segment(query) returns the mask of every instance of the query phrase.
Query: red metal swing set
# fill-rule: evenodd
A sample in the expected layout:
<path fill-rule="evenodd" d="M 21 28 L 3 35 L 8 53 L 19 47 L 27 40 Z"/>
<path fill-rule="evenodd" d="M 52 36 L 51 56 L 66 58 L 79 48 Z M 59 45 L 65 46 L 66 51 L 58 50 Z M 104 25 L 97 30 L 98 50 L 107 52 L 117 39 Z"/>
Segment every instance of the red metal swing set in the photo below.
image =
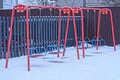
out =
<path fill-rule="evenodd" d="M 80 16 L 81 20 L 81 24 L 82 40 L 82 49 L 83 59 L 85 56 L 84 39 L 84 15 L 83 11 L 86 10 L 97 10 L 99 11 L 98 16 L 98 25 L 97 36 L 97 40 L 99 39 L 100 31 L 100 17 L 101 13 L 107 15 L 109 12 L 110 16 L 111 25 L 112 33 L 112 38 L 114 47 L 114 51 L 116 51 L 116 47 L 114 33 L 114 27 L 113 23 L 112 14 L 111 10 L 106 8 L 100 9 L 102 8 L 88 8 L 72 7 L 74 8 L 67 7 L 63 7 L 47 6 L 26 6 L 19 4 L 21 5 L 16 5 L 12 10 L 12 14 L 10 26 L 10 30 L 8 42 L 7 46 L 6 59 L 6 63 L 5 67 L 8 68 L 8 61 L 10 54 L 10 48 L 12 36 L 13 25 L 14 19 L 14 15 L 15 11 L 19 13 L 23 13 L 25 10 L 26 14 L 26 37 L 27 43 L 26 41 L 27 45 L 27 55 L 28 67 L 28 71 L 30 71 L 30 49 L 29 51 L 30 47 L 30 41 L 29 26 L 29 12 L 28 10 L 32 8 L 41 8 L 54 9 L 58 9 L 59 11 L 59 16 L 58 31 L 58 47 L 60 46 L 61 28 L 61 23 L 62 17 L 61 19 L 62 13 L 63 11 L 63 14 L 67 14 L 68 16 L 66 27 L 66 29 L 64 41 L 64 48 L 62 53 L 64 57 L 65 55 L 65 54 L 67 39 L 69 26 L 70 16 L 72 11 L 73 24 L 74 30 L 74 35 L 76 43 L 77 57 L 79 60 L 80 58 L 80 57 L 78 45 L 78 38 L 76 28 L 75 14 L 80 14 L 81 18 Z M 60 57 L 60 53 L 58 50 L 57 55 L 57 57 Z M 96 49 L 98 49 L 98 40 L 96 46 L 97 46 Z"/>

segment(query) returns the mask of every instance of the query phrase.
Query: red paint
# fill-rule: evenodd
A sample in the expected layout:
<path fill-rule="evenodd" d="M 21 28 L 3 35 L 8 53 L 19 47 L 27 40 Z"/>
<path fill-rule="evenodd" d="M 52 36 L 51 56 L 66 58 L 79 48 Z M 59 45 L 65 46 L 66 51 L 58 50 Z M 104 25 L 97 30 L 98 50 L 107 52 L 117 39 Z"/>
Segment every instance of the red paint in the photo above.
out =
<path fill-rule="evenodd" d="M 63 13 L 68 15 L 67 23 L 66 25 L 66 29 L 64 41 L 64 45 L 63 56 L 65 55 L 66 45 L 68 34 L 69 25 L 70 19 L 70 13 L 72 9 L 73 22 L 74 26 L 74 35 L 76 43 L 77 55 L 78 59 L 80 59 L 80 56 L 78 46 L 78 41 L 76 27 L 75 14 L 78 14 L 80 12 L 81 19 L 82 27 L 81 25 L 82 35 L 82 44 L 83 58 L 85 57 L 84 38 L 84 15 L 83 10 L 97 10 L 99 11 L 98 16 L 98 25 L 97 36 L 97 40 L 99 39 L 100 33 L 100 21 L 101 9 L 103 14 L 108 14 L 109 11 L 110 17 L 111 26 L 112 32 L 112 38 L 114 47 L 114 51 L 116 51 L 115 37 L 114 34 L 114 27 L 112 15 L 112 11 L 110 9 L 104 8 L 103 9 L 99 8 L 82 8 L 76 7 L 72 8 L 68 7 L 62 7 L 64 8 L 53 6 L 26 6 L 19 4 L 20 5 L 16 5 L 12 10 L 12 13 L 10 27 L 10 31 L 8 39 L 6 56 L 6 61 L 5 68 L 8 68 L 8 61 L 10 54 L 10 48 L 12 36 L 13 25 L 14 21 L 14 16 L 15 10 L 18 12 L 24 13 L 22 12 L 26 11 L 26 31 L 27 39 L 26 37 L 27 45 L 27 57 L 28 67 L 28 71 L 30 71 L 30 49 L 29 51 L 30 45 L 30 39 L 29 24 L 29 18 L 28 9 L 33 8 L 40 8 L 44 9 L 42 8 L 54 9 L 58 9 L 59 11 L 59 17 L 58 32 L 58 46 L 60 46 L 61 28 L 61 15 L 62 17 L 61 13 L 63 10 Z M 97 43 L 97 50 L 98 48 L 98 41 Z M 59 57 L 59 53 L 60 53 L 59 51 L 57 57 Z"/>
<path fill-rule="evenodd" d="M 82 30 L 81 28 L 82 32 L 82 46 L 83 54 L 83 58 L 85 58 L 85 53 L 84 40 L 84 17 L 83 13 L 84 15 L 82 8 L 80 8 L 81 14 L 81 21 L 82 25 L 81 23 L 82 27 L 81 25 Z"/>
<path fill-rule="evenodd" d="M 64 42 L 64 43 L 63 56 L 65 56 L 66 46 L 68 34 L 69 25 L 70 19 L 70 14 L 71 8 L 67 7 L 65 7 L 62 9 L 64 14 L 68 14 L 68 17 L 67 22 L 65 35 Z"/>
<path fill-rule="evenodd" d="M 85 58 L 85 54 L 84 41 L 84 20 L 83 9 L 78 7 L 74 7 L 73 9 L 72 7 L 72 13 L 73 19 L 74 29 L 74 33 L 76 42 L 77 56 L 79 60 L 80 58 L 80 57 L 78 45 L 78 37 L 77 39 L 78 35 L 77 37 L 76 25 L 75 18 L 75 14 L 78 14 L 80 12 L 81 20 L 80 24 L 81 22 L 81 26 L 82 38 L 82 50 L 83 58 Z"/>
<path fill-rule="evenodd" d="M 115 52 L 116 50 L 116 45 L 115 38 L 114 29 L 114 25 L 113 21 L 112 12 L 109 8 L 108 10 L 110 15 L 110 19 L 112 32 L 112 38 L 114 49 Z"/>
<path fill-rule="evenodd" d="M 106 9 L 102 9 L 102 14 L 106 14 L 107 16 L 108 12 L 108 9 L 104 8 Z"/>
<path fill-rule="evenodd" d="M 27 37 L 26 35 L 27 39 L 27 55 L 28 67 L 28 71 L 30 71 L 30 48 L 29 50 L 30 46 L 30 39 L 29 26 L 29 20 L 28 22 L 29 19 L 28 8 L 26 8 L 26 31 L 27 29 L 26 33 Z"/>
<path fill-rule="evenodd" d="M 99 9 L 98 16 L 98 21 L 97 34 L 97 41 L 96 46 L 96 50 L 98 50 L 99 42 L 98 42 L 100 35 L 100 23 L 101 15 L 101 11 Z"/>
<path fill-rule="evenodd" d="M 10 54 L 10 47 L 12 36 L 13 25 L 14 19 L 14 15 L 15 9 L 13 7 L 12 12 L 11 20 L 10 27 L 10 31 L 8 39 L 7 49 L 6 56 L 6 61 L 5 68 L 8 68 L 8 61 Z"/>
<path fill-rule="evenodd" d="M 75 14 L 76 13 L 78 13 L 79 9 L 78 10 L 76 9 L 72 9 L 73 22 L 74 27 L 73 25 L 74 29 L 74 35 L 76 44 L 77 56 L 79 60 L 80 58 L 80 56 L 78 46 L 78 41 L 76 28 L 76 27 Z"/>
<path fill-rule="evenodd" d="M 59 9 L 59 16 L 58 29 L 58 47 L 60 47 L 61 41 L 60 43 L 61 38 L 60 40 L 61 36 L 61 20 L 62 16 L 61 13 L 61 9 Z M 59 55 L 60 51 L 58 51 L 57 56 L 59 59 Z"/>
<path fill-rule="evenodd" d="M 115 36 L 114 36 L 114 24 L 113 23 L 112 11 L 110 9 L 106 8 L 101 9 L 101 11 L 99 10 L 99 14 L 98 14 L 98 30 L 97 30 L 97 40 L 99 39 L 100 36 L 100 21 L 101 19 L 100 19 L 101 11 L 108 11 L 108 12 L 104 13 L 106 15 L 109 13 L 110 16 L 110 22 L 111 22 L 111 30 L 112 30 L 112 41 L 113 41 L 114 51 L 116 51 L 116 43 L 115 43 Z M 96 45 L 97 45 L 96 49 L 98 50 L 98 40 Z M 102 14 L 103 14 L 103 13 Z"/>

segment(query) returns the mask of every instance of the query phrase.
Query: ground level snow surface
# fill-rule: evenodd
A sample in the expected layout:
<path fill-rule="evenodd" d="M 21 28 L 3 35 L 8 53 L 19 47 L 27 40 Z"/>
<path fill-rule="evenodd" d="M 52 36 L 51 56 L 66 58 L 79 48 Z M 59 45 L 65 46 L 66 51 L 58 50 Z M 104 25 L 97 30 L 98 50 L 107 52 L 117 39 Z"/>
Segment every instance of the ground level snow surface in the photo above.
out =
<path fill-rule="evenodd" d="M 93 48 L 91 48 L 85 49 L 85 53 L 86 57 L 84 58 L 82 58 L 81 49 L 80 50 L 80 55 L 81 53 L 80 60 L 77 59 L 76 49 L 73 47 L 67 48 L 66 52 L 65 57 L 63 57 L 57 58 L 56 55 L 49 55 L 42 57 L 32 58 L 30 59 L 31 65 L 31 70 L 29 73 L 27 70 L 27 57 L 25 56 L 14 58 L 10 58 L 9 60 L 9 64 L 8 69 L 5 69 L 5 59 L 1 59 L 0 62 L 0 80 L 120 80 L 120 46 L 117 46 L 117 50 L 115 53 L 113 47 L 104 46 L 99 48 L 98 52 L 95 47 Z"/>

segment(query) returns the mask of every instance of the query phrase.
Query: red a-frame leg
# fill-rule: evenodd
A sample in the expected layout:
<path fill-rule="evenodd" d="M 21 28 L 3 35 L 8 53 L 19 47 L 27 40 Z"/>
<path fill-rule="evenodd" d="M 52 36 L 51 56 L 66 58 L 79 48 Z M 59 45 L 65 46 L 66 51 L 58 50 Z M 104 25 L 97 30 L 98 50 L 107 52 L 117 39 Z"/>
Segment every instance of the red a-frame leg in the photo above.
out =
<path fill-rule="evenodd" d="M 62 9 L 64 14 L 68 14 L 68 17 L 67 22 L 65 35 L 64 42 L 64 43 L 63 56 L 65 56 L 66 46 L 68 34 L 69 25 L 70 19 L 70 13 L 71 9 L 69 7 L 65 7 Z"/>
<path fill-rule="evenodd" d="M 10 48 L 12 36 L 13 26 L 14 20 L 14 16 L 15 10 L 20 13 L 24 13 L 22 12 L 26 11 L 26 22 L 27 36 L 27 48 L 28 62 L 28 71 L 30 71 L 30 59 L 29 55 L 30 57 L 29 52 L 29 27 L 28 14 L 28 8 L 26 6 L 22 5 L 16 5 L 12 10 L 12 14 L 11 18 L 10 29 L 8 40 L 7 50 L 6 55 L 6 61 L 5 68 L 8 68 L 8 61 L 10 54 Z"/>
<path fill-rule="evenodd" d="M 102 10 L 102 14 L 107 15 L 108 15 L 109 12 L 110 18 L 111 27 L 112 33 L 112 38 L 114 49 L 115 52 L 116 50 L 116 46 L 114 32 L 114 26 L 113 22 L 112 11 L 111 10 L 107 8 L 102 8 L 104 9 L 99 10 L 98 17 L 98 25 L 97 36 L 97 40 L 98 40 L 99 39 L 100 31 L 100 20 L 101 20 L 100 18 L 101 16 L 100 17 L 101 13 Z M 96 49 L 98 50 L 98 41 L 97 42 L 97 44 L 95 45 L 97 45 Z"/>
<path fill-rule="evenodd" d="M 78 46 L 78 41 L 77 34 L 76 27 L 75 14 L 77 13 L 78 14 L 80 10 L 81 23 L 82 37 L 82 44 L 83 58 L 85 57 L 84 43 L 84 19 L 83 12 L 82 8 L 74 7 L 72 10 L 73 21 L 74 27 L 74 33 L 76 42 L 77 56 L 79 60 L 80 58 L 80 56 Z"/>

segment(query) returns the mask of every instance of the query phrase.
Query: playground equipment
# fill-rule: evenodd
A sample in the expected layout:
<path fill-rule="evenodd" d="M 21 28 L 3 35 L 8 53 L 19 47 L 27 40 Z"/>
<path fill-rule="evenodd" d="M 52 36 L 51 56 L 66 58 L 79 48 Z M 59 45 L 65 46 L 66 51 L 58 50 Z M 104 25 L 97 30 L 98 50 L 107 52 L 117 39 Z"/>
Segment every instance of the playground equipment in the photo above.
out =
<path fill-rule="evenodd" d="M 30 39 L 34 39 L 33 40 L 35 39 L 35 42 L 37 42 L 37 37 L 34 38 L 34 32 L 33 31 L 33 36 L 31 37 L 30 38 L 30 33 L 31 31 L 29 30 L 33 30 L 29 28 L 31 27 L 28 27 L 32 24 L 29 24 L 30 19 L 29 18 L 29 11 L 27 11 L 31 8 L 43 8 L 41 9 L 46 8 L 50 8 L 51 9 L 52 8 L 60 10 L 59 11 L 59 21 L 58 25 L 59 23 L 58 27 L 62 27 L 60 26 L 61 16 L 61 9 L 58 8 L 60 7 L 56 7 L 46 6 L 47 7 L 43 6 L 45 7 L 41 6 L 27 6 L 27 7 L 23 5 L 18 5 L 14 7 L 12 11 L 12 15 L 10 27 L 10 33 L 8 41 L 8 44 L 6 56 L 6 69 L 8 65 L 8 60 L 10 53 L 10 48 L 12 36 L 12 34 L 13 30 L 12 32 L 13 28 L 14 16 L 15 11 L 19 12 L 20 13 L 24 13 L 22 12 L 26 11 L 26 39 L 27 43 L 26 41 L 27 46 L 26 44 L 27 49 L 27 53 L 28 65 L 28 71 L 30 71 L 30 51 L 32 55 L 32 51 L 35 50 L 37 54 L 38 52 L 39 54 L 40 49 L 43 48 L 44 50 L 43 46 L 39 47 L 41 46 L 37 47 L 36 48 L 36 44 L 35 47 L 30 47 Z M 60 36 L 58 39 L 58 47 L 60 44 Z M 44 36 L 45 36 L 45 35 L 43 32 Z M 34 23 L 33 26 L 35 25 Z M 60 35 L 59 33 L 58 36 Z M 60 32 L 59 30 L 58 32 Z M 36 28 L 37 30 L 37 27 Z"/>
<path fill-rule="evenodd" d="M 107 8 L 103 8 L 102 10 L 101 8 L 101 11 L 99 9 L 98 18 L 98 25 L 97 36 L 97 40 L 96 47 L 97 45 L 96 49 L 98 50 L 98 45 L 99 45 L 98 41 L 100 37 L 100 22 L 101 18 L 100 20 L 101 14 L 100 16 L 101 12 L 102 11 L 103 16 L 104 15 L 107 15 L 109 12 L 109 16 L 111 25 L 112 34 L 112 38 L 114 49 L 115 52 L 116 50 L 116 46 L 114 32 L 114 26 L 113 22 L 112 11 L 111 10 Z"/>
<path fill-rule="evenodd" d="M 78 37 L 77 33 L 76 26 L 75 14 L 80 14 L 81 21 L 81 30 L 80 30 L 82 34 L 81 33 L 82 39 L 82 50 L 83 58 L 85 57 L 84 42 L 84 10 L 97 10 L 98 12 L 98 21 L 97 36 L 96 49 L 98 49 L 98 45 L 99 45 L 98 39 L 100 38 L 100 15 L 102 10 L 103 14 L 107 14 L 107 9 L 110 14 L 111 25 L 112 31 L 112 36 L 114 48 L 114 52 L 116 50 L 114 34 L 114 27 L 112 17 L 112 13 L 109 9 L 91 8 L 86 8 L 72 7 L 74 8 L 67 7 L 63 7 L 47 6 L 31 6 L 17 5 L 13 8 L 12 13 L 10 28 L 9 36 L 7 45 L 6 60 L 6 64 L 5 66 L 7 69 L 8 65 L 8 59 L 10 55 L 11 42 L 12 38 L 14 38 L 14 42 L 15 41 L 17 42 L 12 44 L 15 45 L 18 47 L 17 49 L 20 50 L 19 47 L 20 42 L 22 42 L 22 39 L 20 38 L 24 37 L 24 41 L 23 39 L 24 44 L 23 47 L 24 45 L 27 49 L 26 48 L 27 55 L 28 67 L 28 71 L 30 71 L 30 56 L 32 55 L 33 51 L 38 54 L 34 55 L 41 55 L 37 53 L 46 52 L 46 46 L 47 48 L 56 47 L 56 43 L 57 44 L 57 49 L 58 49 L 56 53 L 57 53 L 57 57 L 60 57 L 60 53 L 63 53 L 63 56 L 65 56 L 66 47 L 68 34 L 70 18 L 71 11 L 72 12 L 73 24 L 74 31 L 75 43 L 76 41 L 77 58 L 80 59 L 80 56 L 78 46 Z M 49 26 L 49 29 L 46 25 L 51 24 L 52 21 L 54 21 L 50 19 L 51 23 L 47 23 L 49 17 L 44 16 L 43 15 L 44 19 L 41 17 L 37 17 L 37 19 L 34 23 L 30 22 L 35 19 L 33 18 L 34 19 L 29 18 L 29 10 L 33 8 L 44 9 L 57 9 L 59 13 L 58 13 L 59 15 L 58 20 L 58 25 L 56 25 L 57 23 L 57 21 L 54 25 L 58 26 L 59 27 L 55 28 L 55 31 L 57 30 L 56 34 L 55 35 L 51 32 L 55 32 L 53 31 L 51 31 L 52 26 Z M 21 27 L 19 32 L 19 26 L 20 25 L 25 25 L 25 24 L 18 24 L 14 24 L 14 28 L 17 25 L 18 28 L 16 29 L 13 29 L 14 17 L 15 11 L 19 13 L 21 13 L 25 12 L 26 17 L 24 23 L 26 22 L 26 27 L 26 28 L 27 29 L 23 28 L 24 32 L 26 29 L 26 31 L 27 32 L 22 35 L 19 35 L 22 37 L 17 36 L 17 40 L 16 39 L 16 37 L 13 37 L 12 36 L 12 32 L 15 30 L 16 30 L 17 34 L 22 31 Z M 62 12 L 67 15 L 66 29 L 64 39 L 63 52 L 60 52 L 61 38 L 61 28 Z M 43 25 L 46 27 L 43 28 L 42 26 L 40 30 L 43 30 L 43 32 L 41 36 L 39 37 L 35 35 L 40 35 L 42 31 L 38 31 L 38 26 L 42 21 L 41 26 Z M 57 36 L 57 39 L 55 36 L 55 41 L 52 41 L 53 39 L 52 35 Z M 56 42 L 54 44 L 50 44 L 51 40 L 52 42 Z M 47 32 L 49 32 L 52 34 L 47 34 Z M 34 31 L 35 30 L 38 32 L 34 33 Z M 37 45 L 34 43 L 38 43 Z M 47 53 L 43 54 L 46 55 L 46 54 Z M 48 28 L 48 30 L 46 29 Z M 55 48 L 51 48 L 53 49 Z M 45 21 L 47 22 L 44 22 Z"/>
<path fill-rule="evenodd" d="M 101 9 L 101 8 L 82 8 L 83 11 L 89 10 L 89 11 L 94 11 L 94 15 L 93 18 L 94 18 L 94 28 L 95 30 L 94 31 L 95 31 L 95 33 L 96 34 L 95 37 L 92 40 L 87 40 L 88 41 L 94 46 L 96 45 L 96 49 L 98 50 L 98 46 L 100 46 L 104 44 L 105 45 L 106 44 L 106 41 L 100 36 L 100 20 L 101 20 L 101 14 L 103 14 L 103 15 L 108 15 L 109 14 L 109 17 L 110 17 L 110 22 L 111 22 L 111 29 L 112 29 L 112 41 L 113 41 L 114 51 L 116 51 L 116 46 L 115 46 L 115 37 L 114 37 L 114 25 L 113 25 L 112 13 L 110 9 L 106 8 Z M 98 20 L 97 20 L 98 22 L 96 22 L 96 17 L 95 14 L 96 14 L 96 10 L 98 13 L 97 15 L 98 15 Z M 96 26 L 96 23 L 97 23 L 98 25 L 97 25 L 97 33 L 96 33 L 96 28 L 95 27 Z M 79 44 L 81 43 L 81 41 L 79 41 Z M 88 42 L 85 42 L 85 43 L 88 43 Z M 86 40 L 86 39 L 85 39 Z"/>
<path fill-rule="evenodd" d="M 91 43 L 92 43 L 90 39 L 88 34 L 89 26 L 89 11 L 88 9 L 86 15 L 87 13 L 86 18 L 87 16 L 86 20 L 87 18 L 86 23 L 86 33 L 84 42 L 85 46 L 84 44 L 85 48 L 87 48 L 91 47 Z M 78 42 L 78 45 L 80 49 L 82 45 L 81 36 L 80 39 Z"/>
<path fill-rule="evenodd" d="M 77 33 L 76 28 L 76 23 L 75 18 L 75 14 L 78 14 L 80 11 L 81 21 L 81 25 L 82 39 L 82 47 L 83 55 L 83 59 L 85 57 L 84 44 L 84 17 L 83 19 L 84 15 L 83 17 L 83 12 L 82 8 L 81 8 L 76 7 L 72 8 L 72 14 L 73 18 L 74 32 L 76 45 L 77 53 L 78 59 L 80 59 L 79 54 L 78 44 L 78 40 L 77 36 L 78 38 L 76 31 Z"/>
<path fill-rule="evenodd" d="M 96 37 L 97 39 L 97 19 L 98 11 L 100 11 L 95 9 L 95 8 L 92 10 L 91 10 L 88 8 L 85 9 L 84 7 L 84 11 L 86 11 L 86 32 L 85 41 L 84 41 L 86 45 L 85 49 L 86 48 L 87 48 L 91 47 L 96 46 L 97 41 Z M 93 16 L 93 29 L 94 35 L 92 39 L 90 39 L 88 33 L 90 31 L 88 31 L 90 27 L 89 24 L 89 19 L 90 15 L 89 14 L 91 11 L 93 14 L 92 18 Z M 106 41 L 100 36 L 98 42 L 99 46 L 106 45 Z M 81 46 L 81 40 L 78 42 L 79 46 Z"/>
<path fill-rule="evenodd" d="M 96 46 L 97 40 L 96 38 L 97 36 L 96 32 L 97 34 L 97 28 L 96 30 L 97 23 L 96 25 L 97 21 L 96 17 L 97 19 L 96 14 L 96 10 L 92 11 L 94 12 L 94 17 L 93 15 L 94 21 L 94 36 L 92 40 L 91 39 L 92 45 L 92 46 Z M 106 41 L 103 39 L 101 35 L 100 36 L 98 40 L 98 42 L 99 46 L 106 45 Z M 101 14 L 100 13 L 100 15 L 101 15 Z"/>
<path fill-rule="evenodd" d="M 6 69 L 8 66 L 8 59 L 10 54 L 10 50 L 12 37 L 13 28 L 14 16 L 15 11 L 19 13 L 21 13 L 25 12 L 26 14 L 26 29 L 23 29 L 27 31 L 25 32 L 27 33 L 23 34 L 25 38 L 26 36 L 26 40 L 22 41 L 26 44 L 24 46 L 28 48 L 26 49 L 27 53 L 28 67 L 28 71 L 30 71 L 30 57 L 32 57 L 41 56 L 38 53 L 41 51 L 42 48 L 44 51 L 42 52 L 46 52 L 45 51 L 45 46 L 49 46 L 48 44 L 46 45 L 46 44 L 48 37 L 45 36 L 47 36 L 46 31 L 47 33 L 46 29 L 47 31 L 46 26 L 40 30 L 43 30 L 44 32 L 42 37 L 43 39 L 44 40 L 40 42 L 44 44 L 40 45 L 42 44 L 36 45 L 35 44 L 35 43 L 39 43 L 39 41 L 36 41 L 39 39 L 37 35 L 36 37 L 37 34 L 42 34 L 38 32 L 34 33 L 34 30 L 36 30 L 37 32 L 38 28 L 39 21 L 40 20 L 36 21 L 35 22 L 33 17 L 33 19 L 31 19 L 32 17 L 29 18 L 29 10 L 32 8 L 38 8 L 47 9 L 45 8 L 50 9 L 57 9 L 59 12 L 58 29 L 57 27 L 58 31 L 58 35 L 57 46 L 58 48 L 57 55 L 59 58 L 59 53 L 62 53 L 58 50 L 60 49 L 61 31 L 61 12 L 62 10 L 65 14 L 65 8 L 56 7 L 50 6 L 30 6 L 18 5 L 14 7 L 12 11 L 12 14 L 10 28 L 10 32 L 8 40 L 8 43 L 6 55 L 6 67 L 5 65 Z M 67 24 L 67 29 L 69 25 L 69 17 L 68 17 Z M 66 38 L 65 36 L 64 45 L 66 45 L 67 36 Z M 67 31 L 65 35 L 68 34 L 68 29 L 65 31 Z M 37 54 L 33 55 L 33 50 L 35 54 L 36 52 Z M 47 25 L 44 23 L 42 23 L 42 25 Z M 18 46 L 19 41 L 18 39 L 17 44 Z M 14 23 L 14 29 L 16 25 Z M 52 32 L 51 36 L 51 38 L 53 34 Z M 64 52 L 65 50 L 66 46 L 65 48 L 64 46 Z M 49 45 L 52 46 L 56 46 L 54 45 Z M 36 26 L 36 28 L 32 28 L 34 27 Z M 33 22 L 30 21 L 34 21 L 34 24 Z M 70 16 L 70 12 L 69 15 L 67 15 Z M 42 19 L 41 19 L 42 21 L 44 20 Z M 17 31 L 19 29 L 18 27 Z M 47 16 L 46 19 L 48 18 Z M 17 37 L 19 38 L 18 35 Z M 44 15 L 43 17 L 45 17 Z M 45 45 L 43 46 L 41 45 Z M 33 27 L 30 27 L 31 26 Z M 52 29 L 52 26 L 51 27 Z M 64 57 L 64 54 L 63 55 Z"/>
<path fill-rule="evenodd" d="M 45 36 L 48 36 L 48 39 L 45 40 L 47 41 L 47 48 L 49 52 L 49 54 L 57 54 L 58 52 L 60 52 L 60 49 L 63 46 L 63 44 L 61 44 L 61 36 L 60 35 L 61 35 L 61 32 L 63 32 L 61 31 L 61 19 L 62 19 L 62 16 L 61 16 L 61 10 L 59 10 L 59 17 L 58 16 L 52 16 L 51 12 L 52 13 L 52 9 L 50 9 L 50 17 L 51 17 L 51 19 L 48 20 L 48 26 L 47 27 L 48 28 L 48 32 L 49 34 Z M 60 40 L 59 46 L 58 46 L 58 42 Z M 55 17 L 55 18 L 52 18 L 52 17 Z M 54 28 L 55 30 L 52 29 Z M 57 49 L 57 52 L 56 52 Z M 60 39 L 58 40 L 58 39 Z M 53 15 L 54 15 L 54 14 Z M 47 23 L 46 24 L 47 24 Z M 53 27 L 54 26 L 54 27 Z"/>
<path fill-rule="evenodd" d="M 67 7 L 63 7 L 65 8 L 62 8 L 63 13 L 66 14 L 67 14 L 68 17 L 66 27 L 65 36 L 64 43 L 63 52 L 63 56 L 65 56 L 66 44 L 68 33 L 69 26 L 70 18 L 70 14 L 71 8 Z M 57 55 L 59 58 L 59 53 Z M 60 43 L 60 42 L 59 41 L 59 43 Z"/>
<path fill-rule="evenodd" d="M 65 56 L 66 46 L 67 39 L 68 35 L 69 26 L 70 18 L 70 14 L 72 10 L 73 25 L 74 29 L 74 34 L 76 45 L 77 54 L 77 58 L 80 59 L 80 56 L 78 46 L 78 40 L 77 36 L 78 38 L 77 34 L 76 27 L 75 15 L 74 14 L 79 12 L 80 11 L 81 12 L 81 16 L 82 28 L 82 47 L 83 53 L 83 57 L 85 57 L 84 53 L 85 55 L 84 50 L 84 32 L 83 19 L 83 13 L 81 8 L 77 8 L 76 6 L 76 8 L 72 8 L 72 9 L 68 7 L 65 7 L 62 9 L 65 15 L 66 14 L 68 15 L 67 26 L 66 24 L 66 29 L 65 33 L 66 31 L 65 36 L 64 43 L 63 56 Z M 59 54 L 58 55 L 59 57 Z"/>

